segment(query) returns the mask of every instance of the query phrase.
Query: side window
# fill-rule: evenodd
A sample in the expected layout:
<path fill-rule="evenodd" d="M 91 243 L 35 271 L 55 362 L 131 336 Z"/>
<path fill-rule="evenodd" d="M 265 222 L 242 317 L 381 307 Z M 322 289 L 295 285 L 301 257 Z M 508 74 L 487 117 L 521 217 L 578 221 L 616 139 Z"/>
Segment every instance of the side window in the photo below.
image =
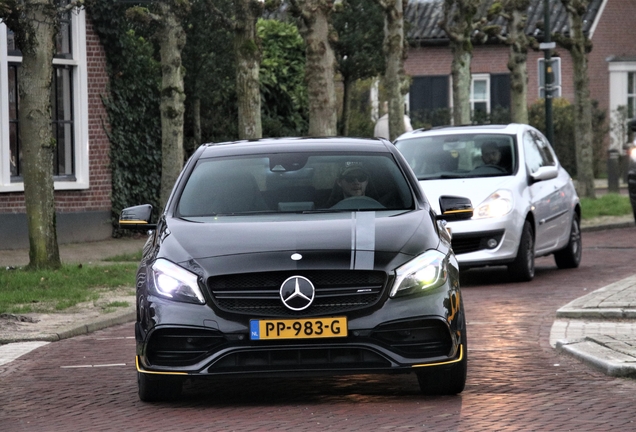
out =
<path fill-rule="evenodd" d="M 538 138 L 540 141 L 540 151 L 544 162 L 543 166 L 556 166 L 556 158 L 552 149 L 547 139 L 543 136 L 539 134 Z"/>
<path fill-rule="evenodd" d="M 546 139 L 542 136 L 534 131 L 525 131 L 523 141 L 524 152 L 528 169 L 530 173 L 535 173 L 540 167 L 557 165 L 551 149 Z"/>

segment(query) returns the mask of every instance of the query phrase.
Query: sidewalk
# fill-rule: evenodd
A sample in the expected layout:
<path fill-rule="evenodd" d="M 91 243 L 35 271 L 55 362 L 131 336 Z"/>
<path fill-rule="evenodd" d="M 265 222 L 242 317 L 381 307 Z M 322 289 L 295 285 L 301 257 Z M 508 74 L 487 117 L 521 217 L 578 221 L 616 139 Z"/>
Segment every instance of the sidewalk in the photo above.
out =
<path fill-rule="evenodd" d="M 611 376 L 624 377 L 636 377 L 636 275 L 635 275 L 602 288 L 575 300 L 556 311 L 557 318 L 552 327 L 550 337 L 551 346 L 562 352 L 569 354 Z"/>
<path fill-rule="evenodd" d="M 551 330 L 550 339 L 551 346 L 582 361 L 612 376 L 627 376 L 636 377 L 636 273 L 635 275 L 597 290 L 562 307 L 556 313 L 556 318 Z M 24 322 L 16 321 L 0 327 L 0 366 L 46 343 L 88 333 L 114 325 L 135 321 L 134 296 L 125 297 L 130 305 L 108 313 L 97 310 L 55 314 L 39 314 L 37 322 L 29 322 L 27 316 Z M 145 239 L 110 239 L 100 242 L 60 245 L 60 252 L 63 263 L 98 263 L 108 257 L 141 250 Z M 634 226 L 633 216 L 600 218 L 582 223 L 582 232 Z M 28 265 L 28 250 L 0 250 L 0 267 Z M 0 324 L 11 317 L 0 317 Z"/>

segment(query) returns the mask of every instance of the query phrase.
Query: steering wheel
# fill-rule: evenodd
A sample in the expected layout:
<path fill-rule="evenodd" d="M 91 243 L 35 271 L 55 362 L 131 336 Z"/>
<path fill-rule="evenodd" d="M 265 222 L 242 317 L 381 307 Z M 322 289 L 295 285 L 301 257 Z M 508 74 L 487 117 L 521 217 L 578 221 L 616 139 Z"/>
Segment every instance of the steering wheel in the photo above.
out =
<path fill-rule="evenodd" d="M 496 170 L 497 172 L 506 173 L 508 172 L 505 168 L 498 165 L 492 164 L 485 164 L 474 168 L 473 171 L 482 170 Z"/>
<path fill-rule="evenodd" d="M 354 196 L 342 200 L 331 207 L 331 209 L 340 210 L 367 209 L 385 209 L 386 207 L 376 200 L 370 197 L 366 196 Z"/>

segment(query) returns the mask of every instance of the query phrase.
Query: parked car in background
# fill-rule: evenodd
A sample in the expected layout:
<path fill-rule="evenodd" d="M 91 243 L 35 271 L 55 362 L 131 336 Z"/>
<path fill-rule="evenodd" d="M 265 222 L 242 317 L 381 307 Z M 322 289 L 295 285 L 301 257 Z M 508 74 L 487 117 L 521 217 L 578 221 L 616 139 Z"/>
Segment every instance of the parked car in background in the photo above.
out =
<path fill-rule="evenodd" d="M 187 162 L 157 223 L 150 224 L 151 205 L 142 205 L 122 210 L 119 226 L 134 229 L 151 229 L 137 274 L 137 318 L 135 328 L 139 396 L 144 402 L 178 396 L 185 379 L 223 375 L 252 377 L 269 376 L 288 377 L 321 374 L 415 373 L 425 394 L 454 394 L 463 391 L 467 372 L 466 325 L 459 283 L 459 269 L 443 221 L 472 217 L 469 199 L 440 196 L 436 214 L 421 190 L 412 171 L 395 147 L 387 140 L 334 138 L 312 139 L 287 138 L 202 145 Z"/>
<path fill-rule="evenodd" d="M 628 150 L 629 161 L 627 177 L 628 186 L 628 190 L 630 201 L 634 216 L 635 221 L 636 223 L 636 137 L 632 142 L 632 144 Z M 634 120 L 629 121 L 628 125 L 632 131 L 632 135 L 636 136 L 636 119 L 632 119 Z"/>
<path fill-rule="evenodd" d="M 558 268 L 577 268 L 581 259 L 580 203 L 570 176 L 562 167 L 547 139 L 536 129 L 526 124 L 445 127 L 428 130 L 418 130 L 399 136 L 395 144 L 414 171 L 423 190 L 434 207 L 441 194 L 460 195 L 470 198 L 474 207 L 473 217 L 468 220 L 448 222 L 448 228 L 452 234 L 452 245 L 462 270 L 481 266 L 506 265 L 513 281 L 530 281 L 534 276 L 534 257 L 553 254 Z"/>

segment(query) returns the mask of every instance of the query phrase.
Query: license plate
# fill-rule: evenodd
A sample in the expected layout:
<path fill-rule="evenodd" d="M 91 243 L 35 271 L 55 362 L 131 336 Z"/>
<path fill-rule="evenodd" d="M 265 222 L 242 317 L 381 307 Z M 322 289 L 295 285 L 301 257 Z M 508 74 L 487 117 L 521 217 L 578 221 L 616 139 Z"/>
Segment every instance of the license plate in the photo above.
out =
<path fill-rule="evenodd" d="M 347 317 L 332 317 L 330 318 L 300 319 L 272 320 L 250 320 L 250 340 L 277 339 L 297 339 L 320 338 L 347 337 Z"/>

